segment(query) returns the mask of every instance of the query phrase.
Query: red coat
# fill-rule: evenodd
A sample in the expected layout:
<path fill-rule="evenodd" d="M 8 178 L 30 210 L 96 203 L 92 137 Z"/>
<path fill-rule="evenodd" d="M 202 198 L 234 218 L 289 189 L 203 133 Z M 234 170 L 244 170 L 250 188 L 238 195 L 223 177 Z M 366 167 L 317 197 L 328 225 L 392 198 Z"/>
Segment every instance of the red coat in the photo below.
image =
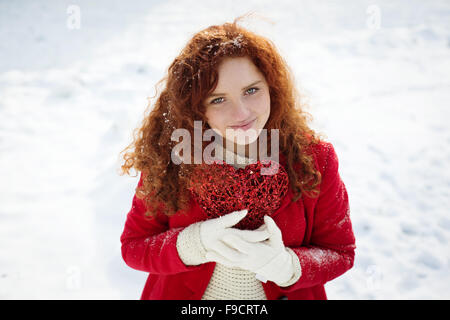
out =
<path fill-rule="evenodd" d="M 262 284 L 268 300 L 285 296 L 289 299 L 327 299 L 324 287 L 325 283 L 341 275 L 353 266 L 354 260 L 355 240 L 350 219 L 349 202 L 347 192 L 338 172 L 338 159 L 332 144 L 328 142 L 322 142 L 313 148 L 316 168 L 320 170 L 322 177 L 319 199 L 303 196 L 295 202 L 291 202 L 293 194 L 290 187 L 280 207 L 272 216 L 282 232 L 284 244 L 294 250 L 298 255 L 302 270 L 300 280 L 288 287 L 281 287 L 270 281 Z M 211 262 L 195 266 L 186 266 L 179 257 L 176 247 L 177 236 L 183 228 L 195 222 L 203 220 L 205 216 L 198 204 L 191 199 L 189 215 L 176 214 L 170 217 L 159 214 L 156 218 L 144 219 L 145 207 L 143 201 L 134 196 L 131 210 L 129 211 L 121 238 L 123 258 L 127 265 L 135 269 L 150 273 L 140 299 L 200 300 L 214 271 L 215 263 Z M 285 157 L 280 153 L 280 164 L 285 165 Z M 138 185 L 142 184 L 142 177 Z"/>

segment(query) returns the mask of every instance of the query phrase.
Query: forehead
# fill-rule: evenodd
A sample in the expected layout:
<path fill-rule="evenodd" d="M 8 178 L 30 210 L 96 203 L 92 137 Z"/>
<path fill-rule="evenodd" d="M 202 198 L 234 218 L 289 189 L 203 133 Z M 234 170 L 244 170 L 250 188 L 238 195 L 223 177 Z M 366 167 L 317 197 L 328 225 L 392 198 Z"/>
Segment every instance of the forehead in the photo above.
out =
<path fill-rule="evenodd" d="M 218 87 L 225 86 L 229 85 L 230 80 L 234 84 L 241 84 L 245 82 L 253 82 L 257 80 L 263 80 L 264 76 L 260 71 L 254 64 L 250 58 L 246 57 L 234 57 L 232 58 L 225 58 L 221 63 L 218 68 Z"/>

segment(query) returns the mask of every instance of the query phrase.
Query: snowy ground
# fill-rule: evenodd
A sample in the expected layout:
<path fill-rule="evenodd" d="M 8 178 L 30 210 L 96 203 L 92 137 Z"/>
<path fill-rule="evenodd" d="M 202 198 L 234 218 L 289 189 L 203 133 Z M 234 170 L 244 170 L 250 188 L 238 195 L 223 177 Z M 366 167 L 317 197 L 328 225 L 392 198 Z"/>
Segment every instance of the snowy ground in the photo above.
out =
<path fill-rule="evenodd" d="M 190 36 L 204 27 L 232 20 L 235 16 L 253 10 L 274 22 L 251 18 L 246 26 L 271 38 L 294 69 L 299 88 L 309 97 L 315 128 L 326 134 L 335 147 L 340 161 L 340 172 L 349 192 L 352 216 L 358 249 L 354 269 L 326 285 L 329 299 L 450 299 L 450 124 L 450 3 L 446 1 L 346 1 L 344 7 L 340 1 L 212 1 L 132 1 L 78 1 L 4 1 L 0 4 L 0 299 L 138 299 L 147 274 L 130 269 L 121 259 L 119 239 L 138 179 L 118 175 L 119 153 L 130 141 L 132 131 L 140 122 L 149 96 L 154 95 L 154 85 Z M 80 12 L 80 29 L 73 29 L 75 16 L 71 4 Z"/>

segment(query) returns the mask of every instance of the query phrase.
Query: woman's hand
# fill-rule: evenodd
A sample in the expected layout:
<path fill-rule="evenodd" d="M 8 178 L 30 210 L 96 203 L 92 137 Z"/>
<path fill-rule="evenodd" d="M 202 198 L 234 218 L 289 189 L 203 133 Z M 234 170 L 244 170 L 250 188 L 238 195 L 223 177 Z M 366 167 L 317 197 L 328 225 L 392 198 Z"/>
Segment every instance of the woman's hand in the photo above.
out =
<path fill-rule="evenodd" d="M 234 262 L 242 260 L 242 254 L 234 248 L 227 245 L 224 238 L 232 237 L 236 237 L 239 239 L 245 239 L 246 243 L 253 243 L 262 241 L 268 239 L 270 235 L 266 228 L 261 228 L 253 231 L 249 230 L 241 230 L 232 227 L 245 217 L 249 210 L 245 209 L 246 210 L 236 211 L 217 218 L 211 219 L 201 222 L 200 227 L 200 239 L 206 251 L 206 257 L 208 261 L 218 261 L 214 260 L 215 254 L 228 260 Z"/>
<path fill-rule="evenodd" d="M 181 260 L 187 265 L 197 265 L 209 262 L 217 262 L 214 258 L 214 253 L 230 261 L 239 261 L 241 258 L 241 253 L 237 250 L 228 246 L 223 240 L 223 236 L 234 235 L 246 240 L 249 243 L 262 241 L 268 239 L 270 235 L 268 231 L 264 228 L 252 231 L 248 230 L 240 230 L 232 227 L 245 217 L 247 209 L 240 211 L 235 211 L 220 217 L 194 223 L 185 228 L 179 235 L 177 239 L 177 250 Z M 211 257 L 206 256 L 207 253 L 212 253 Z"/>
<path fill-rule="evenodd" d="M 264 217 L 265 224 L 261 227 L 242 236 L 236 233 L 228 233 L 221 236 L 223 244 L 226 249 L 222 251 L 223 247 L 217 248 L 220 250 L 212 250 L 207 252 L 206 256 L 208 260 L 215 261 L 231 267 L 238 267 L 256 273 L 256 278 L 264 282 L 268 280 L 272 281 L 280 285 L 288 282 L 294 275 L 294 265 L 291 254 L 287 250 L 283 243 L 281 231 L 273 220 L 268 216 Z M 265 231 L 269 233 L 269 239 L 258 241 L 249 241 L 248 236 L 251 232 L 256 232 L 261 233 Z M 258 239 L 256 235 L 252 240 Z"/>

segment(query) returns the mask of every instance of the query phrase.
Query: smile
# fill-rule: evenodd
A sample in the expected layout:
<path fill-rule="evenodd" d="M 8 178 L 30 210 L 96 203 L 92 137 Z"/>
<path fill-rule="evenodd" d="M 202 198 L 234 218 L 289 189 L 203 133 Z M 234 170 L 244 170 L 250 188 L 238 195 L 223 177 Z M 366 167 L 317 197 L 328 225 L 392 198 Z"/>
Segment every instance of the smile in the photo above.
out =
<path fill-rule="evenodd" d="M 256 120 L 256 118 L 252 120 L 247 123 L 240 126 L 231 126 L 231 128 L 235 130 L 239 129 L 246 130 L 252 127 L 254 123 Z"/>

